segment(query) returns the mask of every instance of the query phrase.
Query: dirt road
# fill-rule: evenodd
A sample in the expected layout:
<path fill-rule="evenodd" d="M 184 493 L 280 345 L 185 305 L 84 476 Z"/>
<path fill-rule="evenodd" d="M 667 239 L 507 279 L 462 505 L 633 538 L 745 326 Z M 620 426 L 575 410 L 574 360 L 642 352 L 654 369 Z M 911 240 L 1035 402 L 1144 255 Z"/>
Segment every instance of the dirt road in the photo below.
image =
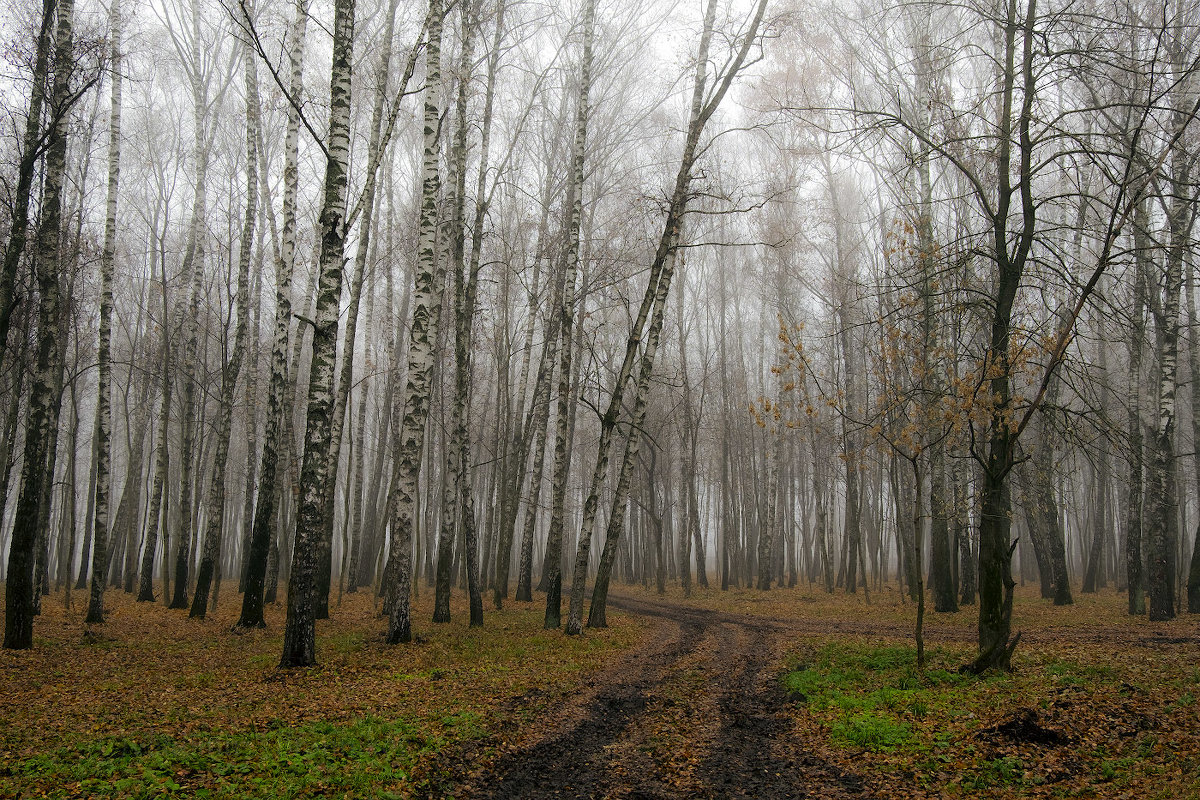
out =
<path fill-rule="evenodd" d="M 475 798 L 868 798 L 861 780 L 809 753 L 788 736 L 790 722 L 781 711 L 785 702 L 774 657 L 787 625 L 764 619 L 702 610 L 639 599 L 612 597 L 609 606 L 644 617 L 655 628 L 650 643 L 627 653 L 618 664 L 594 676 L 575 703 L 565 703 L 541 724 L 532 742 L 525 739 L 522 748 L 505 753 L 485 771 L 472 774 L 454 795 Z"/>

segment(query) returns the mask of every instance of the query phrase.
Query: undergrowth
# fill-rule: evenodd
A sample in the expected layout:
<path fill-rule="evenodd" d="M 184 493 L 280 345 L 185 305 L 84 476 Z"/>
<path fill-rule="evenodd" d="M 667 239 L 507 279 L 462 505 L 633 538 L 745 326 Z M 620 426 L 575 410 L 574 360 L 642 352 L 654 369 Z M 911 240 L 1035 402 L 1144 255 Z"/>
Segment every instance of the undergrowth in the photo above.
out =
<path fill-rule="evenodd" d="M 1013 673 L 972 676 L 957 671 L 972 653 L 968 645 L 948 645 L 927 649 L 927 669 L 918 671 L 911 644 L 815 638 L 790 652 L 781 680 L 799 726 L 813 740 L 827 743 L 832 757 L 858 773 L 890 775 L 878 788 L 883 796 L 1038 797 L 1200 797 L 1200 774 L 1187 754 L 1194 751 L 1198 729 L 1195 705 L 1197 671 L 1183 667 L 1176 656 L 1134 659 L 1114 649 L 1026 647 Z M 1154 730 L 1169 723 L 1178 737 L 1166 748 Z"/>
<path fill-rule="evenodd" d="M 136 605 L 118 592 L 109 592 L 110 615 L 100 634 L 81 635 L 78 615 L 47 599 L 33 651 L 0 653 L 0 797 L 83 798 L 378 798 L 444 795 L 456 776 L 444 773 L 442 756 L 455 747 L 471 747 L 477 757 L 487 757 L 520 720 L 575 690 L 581 675 L 637 641 L 643 628 L 624 615 L 613 615 L 611 628 L 576 638 L 543 629 L 541 604 L 512 604 L 501 612 L 489 611 L 482 630 L 467 627 L 465 605 L 456 597 L 452 624 L 430 626 L 428 597 L 414 606 L 418 640 L 393 648 L 382 643 L 382 624 L 368 596 L 347 596 L 347 604 L 317 626 L 318 665 L 309 669 L 278 671 L 283 609 L 269 608 L 268 629 L 235 635 L 227 627 L 237 608 L 223 605 L 203 623 L 157 605 Z"/>

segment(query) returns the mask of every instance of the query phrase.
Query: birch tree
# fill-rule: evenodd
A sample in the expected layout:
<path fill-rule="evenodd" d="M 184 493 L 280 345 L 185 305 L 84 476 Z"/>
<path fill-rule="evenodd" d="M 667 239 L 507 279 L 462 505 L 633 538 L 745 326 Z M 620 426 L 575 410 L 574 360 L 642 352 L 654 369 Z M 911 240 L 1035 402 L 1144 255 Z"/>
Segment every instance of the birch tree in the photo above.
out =
<path fill-rule="evenodd" d="M 74 99 L 72 82 L 74 58 L 74 0 L 60 0 L 56 5 L 53 86 L 50 97 L 51 124 L 47 134 L 42 203 L 33 256 L 33 271 L 39 293 L 36 366 L 29 399 L 22 471 L 5 587 L 5 633 L 3 646 L 7 649 L 28 649 L 32 647 L 35 579 L 34 572 L 35 550 L 42 513 L 45 483 L 54 477 L 46 474 L 52 435 L 51 427 L 60 398 L 54 393 L 61 360 L 59 263 L 61 239 L 64 173 L 67 152 L 68 114 Z"/>
<path fill-rule="evenodd" d="M 97 356 L 97 398 L 95 432 L 96 442 L 95 514 L 93 523 L 95 540 L 89 604 L 85 622 L 101 624 L 104 620 L 103 598 L 107 563 L 105 556 L 109 527 L 109 492 L 111 409 L 111 353 L 114 265 L 116 249 L 120 156 L 122 83 L 122 60 L 121 56 L 123 21 L 120 0 L 112 0 L 110 8 L 110 44 L 111 94 L 109 127 L 108 178 L 104 240 L 100 266 L 101 275 L 99 337 Z"/>
<path fill-rule="evenodd" d="M 766 10 L 766 0 L 760 0 L 755 6 L 751 20 L 722 72 L 714 73 L 712 86 L 708 86 L 708 60 L 716 13 L 716 1 L 710 0 L 707 6 L 697 57 L 691 103 L 683 150 L 661 235 L 650 267 L 648 284 L 637 314 L 631 326 L 624 356 L 602 419 L 598 456 L 585 503 L 572 582 L 570 606 L 565 630 L 568 635 L 581 633 L 583 602 L 591 538 L 602 484 L 608 467 L 609 453 L 626 389 L 641 349 L 640 375 L 634 389 L 634 415 L 629 435 L 636 442 L 639 416 L 644 415 L 649 376 L 653 366 L 674 267 L 674 253 L 680 243 L 679 232 L 690 200 L 694 165 L 701 153 L 700 140 L 706 126 L 747 61 L 757 41 L 758 31 Z M 593 594 L 589 625 L 604 626 L 607 586 L 598 579 Z M 632 467 L 625 463 L 636 456 L 637 447 L 635 443 L 627 447 L 620 472 L 625 473 Z M 619 478 L 613 505 L 614 511 L 626 501 Z"/>
<path fill-rule="evenodd" d="M 285 137 L 280 242 L 276 266 L 276 307 L 272 340 L 268 402 L 253 524 L 246 560 L 242 606 L 237 626 L 243 628 L 265 627 L 263 610 L 268 561 L 277 506 L 280 448 L 286 446 L 284 416 L 290 410 L 284 401 L 289 380 L 288 357 L 292 317 L 291 284 L 296 254 L 296 211 L 298 184 L 298 152 L 300 117 L 299 102 L 303 93 L 303 53 L 308 14 L 308 0 L 296 0 L 287 37 L 287 49 L 289 62 L 288 89 L 291 101 L 288 106 Z"/>
<path fill-rule="evenodd" d="M 300 500 L 288 593 L 288 602 L 281 668 L 307 666 L 315 663 L 315 606 L 320 543 L 324 521 L 333 398 L 334 361 L 339 323 L 338 315 L 342 284 L 349 143 L 355 0 L 334 0 L 333 53 L 330 77 L 330 113 L 325 146 L 325 176 L 320 223 L 320 253 L 318 290 L 313 323 L 313 340 L 307 403 L 305 442 L 300 478 Z"/>
<path fill-rule="evenodd" d="M 417 500 L 417 489 L 432 392 L 433 349 L 437 334 L 437 320 L 442 286 L 438 278 L 444 268 L 438 265 L 438 199 L 441 187 L 439 141 L 439 122 L 442 110 L 441 46 L 445 11 L 441 0 L 430 0 L 426 33 L 425 63 L 426 67 L 420 207 L 418 221 L 417 264 L 413 293 L 413 313 L 407 358 L 405 387 L 401 401 L 405 410 L 396 427 L 393 482 L 389 504 L 391 511 L 391 559 L 395 561 L 394 580 L 389 582 L 390 612 L 386 641 L 390 644 L 408 642 L 412 639 L 410 596 L 412 575 L 411 552 Z"/>
<path fill-rule="evenodd" d="M 235 302 L 237 318 L 232 349 L 228 360 L 222 367 L 213 474 L 209 487 L 207 523 L 202 556 L 197 576 L 197 583 L 189 616 L 204 619 L 206 612 L 210 588 L 215 580 L 219 580 L 217 573 L 223 540 L 225 513 L 225 485 L 235 392 L 243 362 L 250 316 L 249 289 L 249 274 L 258 206 L 259 181 L 257 144 L 259 137 L 259 100 L 255 57 L 247 43 L 242 44 L 245 104 L 245 175 L 246 196 L 238 259 Z M 253 5 L 247 0 L 241 9 L 252 25 Z"/>

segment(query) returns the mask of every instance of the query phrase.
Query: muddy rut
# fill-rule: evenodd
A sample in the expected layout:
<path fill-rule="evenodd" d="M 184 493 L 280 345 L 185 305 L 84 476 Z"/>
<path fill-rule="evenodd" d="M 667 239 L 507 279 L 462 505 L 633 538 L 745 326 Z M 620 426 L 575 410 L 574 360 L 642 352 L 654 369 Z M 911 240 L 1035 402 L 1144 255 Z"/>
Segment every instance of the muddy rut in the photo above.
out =
<path fill-rule="evenodd" d="M 655 629 L 649 643 L 627 653 L 617 664 L 591 677 L 579 703 L 566 703 L 541 724 L 535 737 L 525 737 L 523 748 L 506 752 L 484 770 L 461 776 L 466 780 L 452 791 L 457 798 L 857 798 L 870 796 L 860 779 L 806 751 L 788 733 L 791 724 L 783 712 L 785 701 L 772 657 L 784 626 L 774 621 L 614 596 L 609 606 L 647 618 Z"/>

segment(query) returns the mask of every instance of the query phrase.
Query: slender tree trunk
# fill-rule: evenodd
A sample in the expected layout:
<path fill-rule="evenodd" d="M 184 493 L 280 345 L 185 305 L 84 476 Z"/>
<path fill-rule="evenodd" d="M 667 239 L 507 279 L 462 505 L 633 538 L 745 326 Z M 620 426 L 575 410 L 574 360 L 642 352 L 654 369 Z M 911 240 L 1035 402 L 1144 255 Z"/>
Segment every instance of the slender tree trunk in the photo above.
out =
<path fill-rule="evenodd" d="M 196 411 L 196 395 L 200 297 L 202 292 L 205 254 L 207 186 L 209 155 L 209 140 L 205 131 L 206 89 L 201 82 L 199 74 L 193 71 L 192 76 L 195 176 L 195 184 L 187 244 L 183 264 L 183 274 L 191 278 L 189 310 L 184 322 L 186 330 L 183 358 L 183 401 L 181 413 L 182 441 L 180 468 L 180 523 L 174 571 L 174 592 L 169 608 L 186 608 L 192 547 L 194 460 L 195 439 L 197 430 Z M 198 29 L 198 7 L 192 3 L 193 28 Z"/>
<path fill-rule="evenodd" d="M 284 146 L 282 225 L 279 254 L 276 265 L 276 309 L 271 355 L 271 373 L 253 525 L 246 561 L 242 607 L 237 626 L 242 628 L 265 627 L 263 611 L 279 489 L 283 482 L 279 480 L 280 449 L 288 450 L 286 417 L 290 415 L 288 355 L 292 312 L 291 283 L 295 260 L 296 222 L 296 203 L 298 180 L 299 111 L 289 105 Z M 294 14 L 289 33 L 290 89 L 293 98 L 299 98 L 303 90 L 302 73 L 305 33 L 308 15 L 308 0 L 296 0 Z"/>
<path fill-rule="evenodd" d="M 681 439 L 680 443 L 681 469 L 685 506 L 685 518 L 682 532 L 680 573 L 685 596 L 689 596 L 691 591 L 691 552 L 695 554 L 697 585 L 707 588 L 708 584 L 703 536 L 700 526 L 700 513 L 697 492 L 697 456 L 700 420 L 693 394 L 689 371 L 687 330 L 684 321 L 684 280 L 677 284 L 677 303 L 681 311 L 678 318 L 678 335 L 680 358 L 680 372 L 683 394 Z"/>
<path fill-rule="evenodd" d="M 976 555 L 972 547 L 970 529 L 967 519 L 967 483 L 959 468 L 955 467 L 953 481 L 954 522 L 955 536 L 959 551 L 959 585 L 961 605 L 971 605 L 975 604 L 976 590 L 975 571 Z"/>
<path fill-rule="evenodd" d="M 1128 359 L 1129 393 L 1127 426 L 1129 462 L 1129 497 L 1126 508 L 1126 534 L 1125 551 L 1127 582 L 1128 613 L 1135 616 L 1145 613 L 1145 584 L 1143 572 L 1142 529 L 1143 514 L 1145 510 L 1144 483 L 1145 472 L 1141 389 L 1143 354 L 1145 333 L 1146 282 L 1148 278 L 1148 241 L 1145 205 L 1140 203 L 1135 207 L 1133 227 L 1134 249 L 1134 290 L 1128 346 Z"/>
<path fill-rule="evenodd" d="M 996 267 L 996 282 L 987 360 L 993 375 L 987 385 L 994 403 L 980 454 L 983 470 L 980 492 L 978 657 L 967 667 L 976 673 L 991 668 L 1007 671 L 1019 637 L 1011 637 L 1012 596 L 1015 584 L 1011 576 L 1011 559 L 1015 544 L 1010 537 L 1011 496 L 1008 484 L 1017 438 L 1008 419 L 1012 400 L 1010 348 L 1013 306 L 1033 241 L 1036 212 L 1029 176 L 1033 157 L 1030 130 L 1035 91 L 1033 56 L 1036 0 L 1029 0 L 1021 19 L 1017 4 L 1009 4 L 1004 29 L 1004 71 L 1000 96 L 1001 109 L 997 152 L 998 202 L 992 230 L 992 252 Z M 1016 187 L 1012 182 L 1013 160 L 1013 111 L 1017 74 L 1018 32 L 1020 39 L 1021 106 L 1014 136 L 1018 139 L 1017 170 L 1024 177 Z M 1009 215 L 1014 198 L 1019 199 L 1021 226 L 1010 238 Z"/>
<path fill-rule="evenodd" d="M 433 386 L 431 382 L 434 344 L 438 335 L 438 311 L 442 286 L 438 278 L 445 268 L 438 265 L 437 206 L 441 185 L 439 159 L 439 126 L 442 104 L 441 50 L 445 10 L 441 0 L 429 0 L 427 31 L 421 201 L 418 226 L 418 263 L 413 294 L 415 303 L 408 351 L 406 384 L 403 395 L 404 413 L 397 425 L 393 487 L 389 503 L 392 515 L 391 559 L 395 561 L 396 580 L 388 586 L 390 615 L 386 641 L 391 645 L 412 639 L 410 597 L 412 577 L 411 553 L 417 506 L 416 495 Z"/>
<path fill-rule="evenodd" d="M 563 352 L 570 353 L 568 330 L 573 323 L 574 291 L 579 265 L 579 242 L 581 225 L 588 127 L 591 111 L 591 94 L 596 5 L 595 0 L 586 0 L 582 12 L 582 50 L 574 136 L 572 148 L 572 169 L 568 194 L 569 214 L 567 226 L 564 289 L 560 322 Z M 567 634 L 579 634 L 582 624 L 582 602 L 591 537 L 591 529 L 598 502 L 598 484 L 606 469 L 613 422 L 603 425 L 596 473 L 600 479 L 593 478 L 593 488 L 585 505 L 584 524 L 578 544 L 571 596 L 571 608 L 566 627 Z M 550 628 L 551 616 L 557 620 L 560 613 L 557 606 L 561 599 L 561 575 L 553 575 L 551 584 L 556 606 L 552 611 L 548 594 L 546 626 Z M 570 356 L 566 355 L 560 366 L 560 393 L 563 387 L 563 377 L 570 375 Z M 556 465 L 555 482 L 559 480 L 557 448 L 556 437 Z M 567 410 L 561 399 L 557 410 L 562 414 Z M 624 387 L 618 383 L 618 395 Z M 624 370 L 624 377 L 628 378 L 629 370 Z M 561 476 L 565 482 L 566 471 Z"/>
<path fill-rule="evenodd" d="M 602 416 L 597 458 L 585 504 L 572 582 L 569 612 L 565 630 L 568 635 L 580 634 L 589 552 L 601 486 L 607 473 L 609 452 L 642 337 L 646 336 L 639 377 L 635 386 L 633 420 L 619 477 L 610 519 L 609 536 L 619 538 L 619 529 L 612 526 L 612 520 L 619 517 L 627 498 L 631 458 L 637 454 L 636 432 L 644 418 L 646 398 L 665 307 L 675 264 L 674 255 L 689 197 L 692 172 L 697 157 L 701 133 L 747 58 L 765 10 L 766 0 L 760 0 L 740 47 L 707 97 L 707 62 L 716 9 L 716 0 L 711 0 L 706 12 L 704 29 L 700 41 L 689 121 L 682 155 L 663 228 L 649 273 L 647 288 L 632 326 L 621 367 L 618 372 L 607 409 Z M 603 559 L 593 594 L 589 625 L 604 626 L 607 589 L 607 576 Z M 582 149 L 577 154 L 577 170 L 583 170 Z M 584 59 L 590 70 L 590 56 Z"/>
<path fill-rule="evenodd" d="M 1162 302 L 1155 307 L 1156 342 L 1158 353 L 1157 417 L 1155 421 L 1148 475 L 1149 486 L 1146 501 L 1149 545 L 1147 582 L 1150 596 L 1149 614 L 1151 621 L 1169 620 L 1175 617 L 1175 551 L 1179 538 L 1178 500 L 1176 481 L 1175 425 L 1177 396 L 1181 293 L 1183 286 L 1183 264 L 1186 258 L 1193 213 L 1186 199 L 1190 190 L 1187 177 L 1189 156 L 1177 142 L 1171 160 L 1172 183 L 1166 218 L 1169 238 L 1165 259 Z M 1187 124 L 1176 119 L 1176 125 Z"/>
<path fill-rule="evenodd" d="M 96 495 L 94 524 L 95 538 L 90 598 L 85 623 L 104 623 L 103 598 L 106 560 L 100 556 L 106 553 L 109 523 L 109 489 L 111 417 L 111 349 L 114 265 L 116 248 L 116 224 L 120 167 L 120 136 L 122 75 L 122 25 L 120 0 L 112 0 L 110 7 L 110 36 L 111 96 L 105 236 L 101 259 L 101 285 L 99 341 L 97 356 L 98 392 L 95 427 L 96 446 Z M 136 549 L 136 543 L 125 545 Z"/>
<path fill-rule="evenodd" d="M 171 369 L 170 331 L 173 325 L 164 325 L 162 329 L 161 354 L 161 378 L 162 390 L 155 469 L 147 517 L 147 528 L 139 578 L 137 602 L 154 602 L 153 577 L 160 525 L 163 530 L 167 530 L 167 514 L 164 500 L 169 468 L 170 415 L 173 383 Z M 170 310 L 168 301 L 165 260 L 160 260 L 162 312 L 164 321 L 170 317 Z M 164 561 L 169 548 L 169 541 L 164 540 Z M 168 590 L 164 584 L 164 596 Z"/>
<path fill-rule="evenodd" d="M 1097 442 L 1099 451 L 1095 467 L 1095 498 L 1094 502 L 1095 516 L 1091 523 L 1092 533 L 1086 569 L 1081 589 L 1084 593 L 1096 592 L 1097 588 L 1105 585 L 1103 557 L 1105 543 L 1109 537 L 1109 522 L 1111 515 L 1108 503 L 1110 490 L 1110 458 L 1107 440 L 1102 437 Z M 1105 419 L 1109 418 L 1108 405 L 1108 393 L 1105 387 L 1108 377 L 1107 359 L 1106 355 L 1107 343 L 1101 341 L 1096 344 L 1100 350 L 1098 359 L 1102 385 L 1101 409 Z M 1200 360 L 1192 350 L 1192 364 L 1200 367 Z M 1193 420 L 1195 430 L 1200 431 L 1200 416 Z M 1196 477 L 1200 482 L 1200 471 Z M 1189 296 L 1189 311 L 1191 305 Z M 1194 409 L 1194 414 L 1200 409 Z M 1191 288 L 1189 281 L 1189 295 Z"/>
<path fill-rule="evenodd" d="M 390 0 L 385 26 L 384 45 L 379 73 L 379 84 L 372 118 L 368 155 L 373 172 L 369 175 L 360 207 L 363 211 L 359 234 L 358 248 L 347 311 L 342 363 L 332 410 L 332 435 L 329 450 L 328 480 L 325 491 L 326 505 L 319 565 L 317 597 L 317 619 L 328 618 L 328 601 L 332 569 L 332 545 L 335 523 L 336 489 L 345 419 L 353 378 L 358 319 L 369 251 L 377 186 L 376 174 L 381 150 L 387 145 L 381 141 L 383 109 L 392 56 L 392 41 L 397 0 Z"/>
<path fill-rule="evenodd" d="M 213 476 L 209 487 L 207 527 L 190 617 L 203 619 L 206 614 L 210 588 L 217 576 L 223 540 L 225 509 L 225 485 L 235 392 L 242 366 L 248 333 L 250 312 L 249 289 L 249 271 L 254 241 L 259 189 L 257 146 L 259 122 L 259 103 L 255 57 L 248 43 L 243 50 L 246 114 L 246 205 L 241 234 L 236 291 L 237 320 L 232 351 L 228 362 L 223 368 L 217 424 Z M 253 0 L 244 0 L 242 8 L 249 24 L 253 25 Z"/>
<path fill-rule="evenodd" d="M 342 284 L 349 143 L 355 0 L 335 0 L 330 85 L 330 112 L 326 143 L 326 169 L 320 225 L 321 241 L 319 283 L 315 313 L 304 451 L 300 481 L 300 503 L 288 591 L 288 605 L 281 668 L 305 666 L 315 663 L 315 617 L 320 543 L 325 515 L 332 419 L 334 364 L 338 330 L 338 316 Z"/>
<path fill-rule="evenodd" d="M 125 480 L 113 523 L 113 538 L 119 537 L 127 543 L 125 552 L 124 589 L 127 593 L 134 593 L 137 581 L 139 561 L 139 515 L 141 511 L 146 440 L 150 425 L 150 404 L 152 380 L 147 380 L 139 394 L 140 398 L 135 414 L 130 421 L 134 428 Z"/>
<path fill-rule="evenodd" d="M 452 211 L 443 237 L 448 250 L 446 254 L 454 271 L 454 398 L 449 407 L 448 434 L 448 451 L 442 476 L 442 509 L 436 561 L 434 622 L 448 622 L 455 535 L 464 514 L 458 511 L 464 483 L 469 497 L 469 473 L 462 470 L 469 463 L 465 406 L 468 402 L 469 383 L 470 325 L 467 292 L 468 277 L 465 275 L 465 191 L 467 144 L 467 112 L 475 36 L 475 24 L 467 2 L 462 8 L 463 39 L 456 76 L 457 92 L 454 129 L 449 157 L 449 179 Z M 485 164 L 480 171 L 481 176 L 487 172 Z M 467 458 L 461 453 L 464 448 L 468 449 Z"/>
<path fill-rule="evenodd" d="M 764 522 L 758 543 L 757 564 L 757 588 L 762 591 L 769 590 L 775 578 L 772 561 L 772 556 L 775 539 L 775 529 L 778 494 L 779 472 L 778 457 L 771 446 L 772 442 L 768 439 L 764 456 L 766 471 L 764 490 L 767 496 Z"/>
<path fill-rule="evenodd" d="M 7 339 L 12 313 L 16 306 L 15 293 L 19 265 L 26 249 L 29 218 L 29 208 L 33 195 L 37 166 L 50 142 L 42 143 L 44 107 L 49 73 L 52 35 L 57 0 L 43 0 L 40 24 L 36 41 L 31 86 L 31 93 L 17 171 L 16 189 L 12 197 L 13 205 L 8 233 L 9 237 L 4 256 L 3 270 L 0 274 L 0 365 L 4 364 L 7 353 Z M 63 115 L 67 109 L 51 105 L 51 115 Z M 51 137 L 59 122 L 55 119 L 51 124 Z"/>
<path fill-rule="evenodd" d="M 5 633 L 3 645 L 5 649 L 28 649 L 32 647 L 34 604 L 34 563 L 44 485 L 50 445 L 59 397 L 55 393 L 56 376 L 60 373 L 59 317 L 61 313 L 59 279 L 60 235 L 62 220 L 62 195 L 67 145 L 67 118 L 70 88 L 67 82 L 71 71 L 65 68 L 73 59 L 73 0 L 58 0 L 55 40 L 55 77 L 51 105 L 53 120 L 48 137 L 41 214 L 37 232 L 33 268 L 39 291 L 36 371 L 30 393 L 21 482 L 11 542 L 5 588 Z"/>
<path fill-rule="evenodd" d="M 624 525 L 631 478 L 644 424 L 649 392 L 649 385 L 661 332 L 670 285 L 676 263 L 675 246 L 678 242 L 679 227 L 676 223 L 668 234 L 674 241 L 669 245 L 667 261 L 660 273 L 650 325 L 635 387 L 634 406 L 609 518 L 603 549 L 597 571 L 587 625 L 594 628 L 606 627 L 606 601 L 614 558 Z M 586 560 L 584 560 L 584 573 L 581 579 L 579 556 L 577 556 L 576 571 L 572 585 L 572 608 L 574 608 L 575 587 L 586 577 Z M 567 632 L 571 633 L 571 620 L 569 616 Z"/>
<path fill-rule="evenodd" d="M 1192 409 L 1192 430 L 1194 442 L 1200 442 L 1200 387 L 1196 383 L 1196 376 L 1200 376 L 1200 319 L 1197 315 L 1194 285 L 1195 281 L 1194 266 L 1191 259 L 1187 259 L 1186 293 L 1189 326 L 1188 349 L 1189 364 L 1193 380 L 1191 395 Z M 1200 613 L 1200 522 L 1198 522 L 1193 542 L 1186 587 L 1187 611 L 1193 614 Z M 1200 491 L 1200 447 L 1196 447 L 1194 455 L 1194 478 L 1197 487 Z M 1107 477 L 1107 451 L 1104 451 L 1104 476 Z M 1100 559 L 1093 546 L 1094 561 L 1098 563 Z"/>

